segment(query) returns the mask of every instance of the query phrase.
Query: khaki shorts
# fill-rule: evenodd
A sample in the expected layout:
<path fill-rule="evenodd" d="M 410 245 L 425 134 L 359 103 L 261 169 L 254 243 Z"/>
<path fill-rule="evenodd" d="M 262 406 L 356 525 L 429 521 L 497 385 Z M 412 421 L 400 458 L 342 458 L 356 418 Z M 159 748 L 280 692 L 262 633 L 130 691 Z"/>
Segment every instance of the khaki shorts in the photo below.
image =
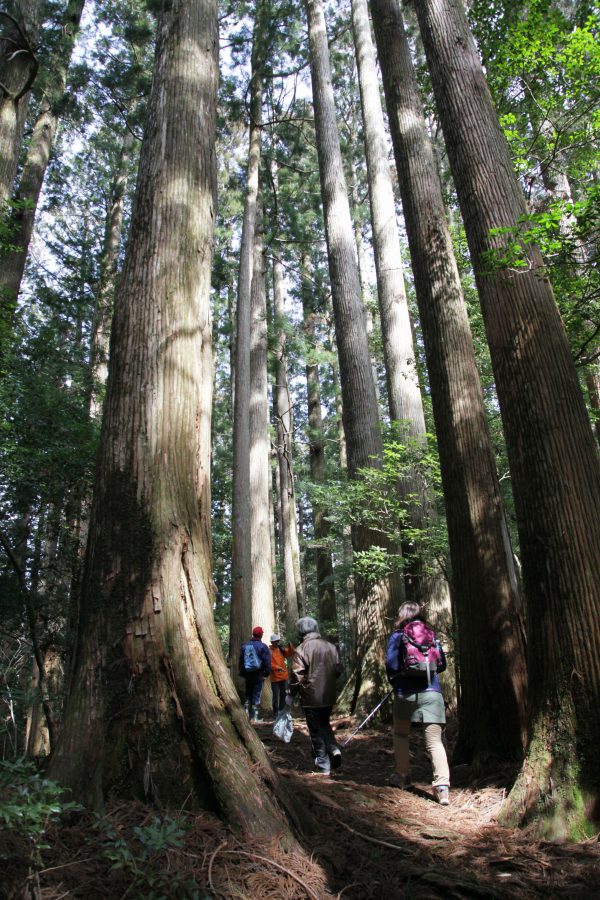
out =
<path fill-rule="evenodd" d="M 431 723 L 442 724 L 446 723 L 444 700 L 442 694 L 437 691 L 426 691 L 401 697 L 395 696 L 393 704 L 393 718 L 407 720 L 413 723 L 420 723 L 427 724 Z"/>

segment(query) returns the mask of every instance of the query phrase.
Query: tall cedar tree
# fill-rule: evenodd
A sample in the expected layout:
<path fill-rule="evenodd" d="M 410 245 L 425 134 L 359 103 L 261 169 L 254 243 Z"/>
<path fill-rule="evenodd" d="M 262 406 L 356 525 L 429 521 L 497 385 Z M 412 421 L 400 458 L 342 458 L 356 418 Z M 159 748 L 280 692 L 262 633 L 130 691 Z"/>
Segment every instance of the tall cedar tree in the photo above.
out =
<path fill-rule="evenodd" d="M 400 8 L 396 0 L 370 0 L 410 251 L 427 363 L 439 452 L 452 566 L 452 590 L 456 613 L 461 689 L 459 707 L 460 729 L 456 760 L 482 762 L 491 756 L 522 758 L 526 727 L 525 695 L 526 681 L 523 624 L 518 615 L 519 599 L 517 579 L 505 518 L 467 312 L 447 223 L 442 193 Z"/>
<path fill-rule="evenodd" d="M 367 0 L 352 0 L 352 19 L 364 130 L 377 287 L 390 416 L 391 420 L 400 423 L 402 435 L 425 443 L 426 424 L 417 369 L 412 327 L 404 284 L 404 276 L 381 98 L 379 89 L 375 54 L 369 20 Z M 449 614 L 450 600 L 447 580 L 440 571 L 434 576 L 427 574 L 417 546 L 412 542 L 405 542 L 404 581 L 407 598 L 427 605 L 429 612 L 441 610 Z M 434 498 L 414 467 L 398 484 L 399 494 L 407 509 L 411 529 L 424 529 L 427 516 L 433 514 Z"/>
<path fill-rule="evenodd" d="M 271 525 L 272 521 L 268 391 L 267 360 L 266 268 L 264 246 L 264 233 L 262 197 L 259 190 L 254 237 L 254 256 L 251 295 L 250 364 L 249 457 L 250 479 L 251 581 L 251 609 L 252 623 L 261 625 L 267 634 L 271 633 L 274 626 L 274 603 L 273 594 Z M 270 699 L 265 695 L 265 703 Z"/>
<path fill-rule="evenodd" d="M 370 361 L 347 190 L 344 175 L 337 127 L 324 13 L 321 0 L 306 0 L 316 135 L 332 297 L 343 401 L 343 421 L 347 444 L 349 477 L 359 477 L 359 468 L 381 465 L 382 447 L 377 400 Z M 391 579 L 381 579 L 374 583 L 363 583 L 358 590 L 357 626 L 358 630 L 357 670 L 349 686 L 352 696 L 352 706 L 360 711 L 370 706 L 387 684 L 382 660 L 386 637 L 399 597 L 393 596 Z M 353 528 L 354 550 L 366 550 L 375 545 L 386 546 L 383 536 L 363 526 Z"/>
<path fill-rule="evenodd" d="M 316 331 L 317 307 L 312 263 L 310 251 L 304 250 L 302 254 L 301 271 L 301 294 L 303 314 L 303 328 L 307 349 L 305 370 L 307 389 L 309 457 L 310 475 L 313 482 L 320 484 L 326 480 L 325 440 L 321 406 L 321 392 L 318 364 L 315 360 L 316 350 Z M 326 509 L 320 503 L 313 501 L 312 511 L 317 579 L 317 592 L 319 623 L 329 635 L 338 633 L 336 598 L 333 562 L 328 540 L 329 528 Z"/>
<path fill-rule="evenodd" d="M 212 361 L 209 298 L 215 212 L 216 161 L 215 154 L 218 30 L 216 0 L 177 0 L 164 9 L 159 20 L 153 81 L 127 251 L 115 312 L 107 394 L 86 559 L 76 663 L 62 737 L 51 766 L 51 775 L 80 797 L 99 806 L 111 791 L 123 797 L 144 796 L 179 804 L 193 791 L 197 799 L 211 804 L 231 826 L 257 839 L 290 833 L 273 795 L 278 783 L 263 749 L 242 711 L 222 657 L 212 613 L 209 477 Z"/>
<path fill-rule="evenodd" d="M 445 0 L 421 0 L 415 5 L 466 232 L 483 313 L 507 444 L 520 540 L 528 626 L 530 740 L 523 772 L 510 796 L 506 816 L 522 822 L 538 817 L 540 829 L 551 836 L 578 835 L 600 818 L 600 770 L 597 751 L 600 744 L 600 631 L 600 462 L 567 339 L 538 248 L 525 247 L 527 268 L 516 271 L 496 259 L 502 256 L 503 238 L 495 229 L 514 228 L 527 209 L 496 114 L 462 4 Z"/>
<path fill-rule="evenodd" d="M 256 222 L 261 154 L 263 84 L 263 71 L 265 63 L 269 0 L 256 0 L 251 61 L 249 116 L 249 143 L 244 211 L 241 238 L 236 317 L 233 448 L 232 499 L 232 593 L 230 617 L 229 660 L 232 677 L 237 677 L 237 663 L 241 644 L 249 636 L 252 625 L 252 597 L 249 445 L 251 296 L 253 272 L 254 237 Z"/>

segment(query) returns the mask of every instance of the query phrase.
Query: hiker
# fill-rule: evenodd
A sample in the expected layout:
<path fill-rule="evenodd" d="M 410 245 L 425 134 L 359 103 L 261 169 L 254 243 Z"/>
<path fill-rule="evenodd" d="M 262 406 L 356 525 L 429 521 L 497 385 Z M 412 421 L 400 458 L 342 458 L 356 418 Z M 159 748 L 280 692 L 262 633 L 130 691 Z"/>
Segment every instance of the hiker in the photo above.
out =
<path fill-rule="evenodd" d="M 271 660 L 268 646 L 262 641 L 263 631 L 262 627 L 257 626 L 252 629 L 252 636 L 250 640 L 242 644 L 240 652 L 238 669 L 239 675 L 245 679 L 245 700 L 244 705 L 251 722 L 260 723 L 260 702 L 264 678 L 270 675 L 271 665 Z"/>
<path fill-rule="evenodd" d="M 443 650 L 432 629 L 424 619 L 422 607 L 417 602 L 405 602 L 399 609 L 393 632 L 389 639 L 386 654 L 386 672 L 394 690 L 393 709 L 393 740 L 395 763 L 395 772 L 390 776 L 389 783 L 393 786 L 406 789 L 411 786 L 410 774 L 409 737 L 412 725 L 422 725 L 425 746 L 433 767 L 433 787 L 437 801 L 443 805 L 448 805 L 450 780 L 447 756 L 442 740 L 442 730 L 446 721 L 444 702 L 437 673 L 445 671 L 446 661 Z"/>
<path fill-rule="evenodd" d="M 288 671 L 286 661 L 293 653 L 295 648 L 290 642 L 285 648 L 279 634 L 271 634 L 270 641 L 271 667 L 270 678 L 272 693 L 273 717 L 277 718 L 278 713 L 282 711 L 286 705 L 285 700 L 288 689 Z"/>
<path fill-rule="evenodd" d="M 337 649 L 333 644 L 321 637 L 316 620 L 307 616 L 298 620 L 296 626 L 301 643 L 296 649 L 291 661 L 290 694 L 298 698 L 305 716 L 311 740 L 314 762 L 317 772 L 327 774 L 341 766 L 342 758 L 330 724 L 330 717 L 336 696 L 336 679 L 342 670 Z"/>

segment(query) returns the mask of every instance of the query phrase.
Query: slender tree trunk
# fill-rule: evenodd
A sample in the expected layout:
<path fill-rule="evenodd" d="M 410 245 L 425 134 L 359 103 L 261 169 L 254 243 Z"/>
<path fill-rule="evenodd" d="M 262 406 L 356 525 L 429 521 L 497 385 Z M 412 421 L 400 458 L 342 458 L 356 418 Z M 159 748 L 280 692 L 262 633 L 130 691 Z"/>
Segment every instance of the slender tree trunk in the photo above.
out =
<path fill-rule="evenodd" d="M 273 261 L 273 285 L 276 341 L 275 383 L 273 390 L 276 425 L 281 517 L 280 545 L 284 577 L 284 618 L 286 634 L 290 635 L 294 633 L 301 603 L 298 598 L 292 546 L 292 532 L 296 531 L 297 544 L 297 525 L 295 511 L 295 499 L 293 486 L 292 439 L 293 420 L 292 415 L 292 403 L 289 391 L 285 345 L 286 341 L 283 323 L 283 274 L 281 261 L 275 257 Z"/>
<path fill-rule="evenodd" d="M 252 604 L 251 609 L 252 625 L 261 625 L 266 633 L 272 631 L 274 624 L 274 608 L 271 565 L 272 559 L 269 494 L 271 485 L 270 466 L 269 417 L 267 372 L 267 321 L 265 267 L 261 197 L 259 193 L 255 231 L 253 273 L 251 297 L 250 362 L 249 454 L 250 479 L 251 589 Z"/>
<path fill-rule="evenodd" d="M 302 286 L 301 291 L 303 310 L 303 324 L 307 347 L 306 380 L 307 386 L 309 455 L 310 475 L 313 482 L 320 484 L 325 482 L 326 472 L 325 448 L 321 407 L 321 397 L 318 364 L 313 358 L 316 350 L 315 305 L 310 254 L 306 251 L 302 260 Z M 319 623 L 323 632 L 332 637 L 338 634 L 333 562 L 328 542 L 329 528 L 327 517 L 327 510 L 317 503 L 313 503 L 312 512 L 316 562 Z"/>
<path fill-rule="evenodd" d="M 264 60 L 263 35 L 263 14 L 268 5 L 268 0 L 257 0 L 255 10 L 250 88 L 250 101 L 249 148 L 246 181 L 246 192 L 240 252 L 236 314 L 232 498 L 232 593 L 230 618 L 229 663 L 232 676 L 236 680 L 240 646 L 252 630 L 252 598 L 249 443 L 251 294 L 253 273 L 254 235 L 256 222 L 261 152 L 262 118 L 262 83 Z"/>
<path fill-rule="evenodd" d="M 4 216 L 4 203 L 11 199 L 23 137 L 24 126 L 30 97 L 29 91 L 37 74 L 38 64 L 35 52 L 39 30 L 41 3 L 37 0 L 18 0 L 14 4 L 14 16 L 1 12 L 0 17 L 0 215 Z"/>
<path fill-rule="evenodd" d="M 402 437 L 425 443 L 426 425 L 413 344 L 412 327 L 404 285 L 404 275 L 395 210 L 394 193 L 389 164 L 384 122 L 379 89 L 375 56 L 369 21 L 367 0 L 352 0 L 352 16 L 364 128 L 375 264 L 377 276 L 378 297 L 386 374 L 390 419 L 400 424 Z M 428 574 L 420 556 L 418 542 L 403 540 L 405 590 L 407 598 L 426 605 L 430 611 L 435 606 L 447 619 L 450 609 L 449 587 L 440 569 Z M 410 528 L 422 530 L 434 515 L 434 500 L 416 468 L 398 481 L 399 496 L 406 506 Z"/>
<path fill-rule="evenodd" d="M 370 0 L 409 243 L 426 354 L 443 483 L 452 566 L 453 597 L 456 609 L 461 687 L 459 709 L 460 729 L 456 760 L 484 762 L 487 757 L 521 758 L 526 728 L 526 673 L 522 622 L 519 615 L 518 583 L 505 519 L 467 313 L 447 223 L 441 189 L 399 5 L 395 0 Z"/>
<path fill-rule="evenodd" d="M 229 661 L 232 677 L 237 678 L 239 648 L 251 629 L 250 493 L 249 478 L 250 339 L 250 292 L 252 277 L 252 259 L 260 158 L 260 126 L 253 117 L 250 127 L 250 145 L 245 206 L 241 241 L 236 314 L 235 361 L 232 485 L 232 594 L 230 620 Z M 260 108 L 251 102 L 251 115 L 255 116 Z M 251 89 L 254 101 L 255 86 L 254 82 Z"/>
<path fill-rule="evenodd" d="M 96 307 L 93 326 L 91 346 L 91 385 L 90 414 L 92 418 L 100 417 L 102 405 L 102 396 L 108 373 L 108 358 L 112 317 L 112 310 L 122 229 L 125 198 L 127 187 L 129 159 L 134 140 L 130 131 L 126 130 L 122 141 L 117 168 L 114 176 L 111 195 L 111 201 L 106 226 L 105 237 L 100 266 L 100 278 L 96 298 Z"/>
<path fill-rule="evenodd" d="M 84 5 L 84 0 L 69 0 L 63 19 L 61 31 L 62 39 L 51 63 L 51 80 L 42 100 L 40 112 L 35 124 L 16 199 L 20 201 L 26 201 L 27 205 L 17 210 L 13 216 L 15 232 L 11 239 L 12 250 L 6 253 L 0 273 L 0 291 L 11 309 L 15 310 L 27 258 L 33 229 L 35 216 L 59 119 L 59 105 L 65 93 L 69 65 Z"/>
<path fill-rule="evenodd" d="M 370 304 L 371 294 L 368 276 L 368 267 L 362 228 L 364 213 L 361 208 L 362 204 L 359 195 L 358 184 L 355 171 L 352 166 L 348 177 L 351 201 L 352 201 L 351 211 L 355 242 L 362 305 L 366 332 L 370 355 L 373 380 L 378 406 L 381 400 L 379 388 L 377 361 L 372 352 L 372 341 L 374 330 L 373 310 Z"/>
<path fill-rule="evenodd" d="M 597 764 L 597 749 L 600 744 L 600 659 L 597 652 L 600 597 L 600 462 L 567 339 L 549 283 L 541 275 L 542 261 L 537 247 L 525 247 L 529 267 L 518 273 L 492 263 L 495 251 L 502 251 L 503 239 L 492 230 L 515 227 L 527 208 L 502 134 L 462 5 L 445 0 L 421 0 L 416 9 L 463 218 L 481 302 L 506 437 L 520 540 L 523 578 L 528 605 L 528 651 L 530 686 L 531 737 L 523 772 L 509 799 L 507 817 L 524 821 L 537 816 L 540 829 L 552 836 L 577 835 L 600 817 L 600 769 Z M 582 623 L 594 631 L 594 640 L 581 640 Z"/>
<path fill-rule="evenodd" d="M 324 14 L 321 0 L 305 0 L 308 24 L 316 135 L 327 246 L 343 404 L 343 421 L 347 444 L 349 477 L 356 478 L 361 468 L 380 465 L 382 452 L 376 393 L 372 373 L 362 305 L 352 226 L 337 129 Z M 385 642 L 398 597 L 388 578 L 372 584 L 358 581 L 357 625 L 358 641 L 357 650 L 358 666 L 350 688 L 344 696 L 359 713 L 371 706 L 387 684 L 383 662 Z M 367 550 L 374 545 L 386 545 L 383 536 L 364 527 L 356 527 L 353 531 L 353 544 L 355 551 Z"/>
<path fill-rule="evenodd" d="M 218 31 L 217 4 L 211 0 L 174 0 L 159 19 L 153 83 L 132 218 L 130 241 L 122 275 L 112 337 L 108 384 L 86 564 L 75 675 L 60 745 L 52 761 L 51 775 L 81 797 L 100 805 L 109 792 L 125 797 L 145 796 L 180 805 L 190 794 L 218 809 L 225 821 L 255 841 L 272 837 L 274 829 L 290 835 L 274 797 L 278 781 L 241 708 L 222 657 L 212 614 L 210 523 L 211 334 L 209 300 L 215 214 L 216 159 L 215 154 Z"/>
<path fill-rule="evenodd" d="M 404 275 L 396 217 L 393 187 L 389 165 L 384 123 L 366 0 L 352 0 L 353 27 L 363 114 L 374 251 L 390 415 L 392 420 L 405 422 L 409 435 L 421 437 L 425 431 L 425 421 L 412 338 L 412 331 L 404 284 Z"/>
<path fill-rule="evenodd" d="M 600 365 L 597 360 L 592 366 L 586 367 L 584 375 L 586 387 L 587 388 L 590 405 L 595 414 L 595 426 L 596 440 L 600 445 Z"/>

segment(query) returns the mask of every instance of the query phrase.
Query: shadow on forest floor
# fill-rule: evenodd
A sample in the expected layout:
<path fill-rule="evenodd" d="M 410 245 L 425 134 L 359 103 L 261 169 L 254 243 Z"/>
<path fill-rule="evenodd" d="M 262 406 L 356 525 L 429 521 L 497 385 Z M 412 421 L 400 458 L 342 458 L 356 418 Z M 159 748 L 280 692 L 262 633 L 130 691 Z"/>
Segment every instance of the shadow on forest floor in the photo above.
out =
<path fill-rule="evenodd" d="M 31 848 L 0 831 L 0 852 L 7 864 L 0 879 L 0 897 L 48 900 L 119 898 L 154 900 L 176 898 L 259 900 L 297 900 L 301 898 L 349 900 L 439 900 L 447 898 L 600 898 L 600 843 L 596 840 L 576 845 L 534 841 L 525 833 L 501 827 L 495 822 L 508 782 L 506 773 L 473 782 L 469 766 L 454 768 L 450 807 L 440 807 L 432 799 L 427 760 L 419 748 L 413 761 L 414 791 L 401 791 L 386 785 L 394 764 L 389 730 L 361 731 L 343 752 L 343 767 L 329 778 L 311 773 L 310 745 L 305 725 L 296 719 L 293 739 L 287 746 L 274 739 L 271 722 L 256 727 L 286 790 L 293 793 L 316 821 L 316 831 L 302 840 L 306 853 L 283 854 L 277 845 L 243 845 L 211 814 L 173 813 L 167 821 L 178 831 L 179 841 L 170 842 L 166 833 L 153 831 L 159 812 L 137 803 L 110 808 L 101 826 L 89 813 L 81 814 L 48 831 L 35 868 L 30 868 Z M 340 743 L 351 733 L 350 720 L 338 720 Z M 155 835 L 144 843 L 143 835 Z"/>

